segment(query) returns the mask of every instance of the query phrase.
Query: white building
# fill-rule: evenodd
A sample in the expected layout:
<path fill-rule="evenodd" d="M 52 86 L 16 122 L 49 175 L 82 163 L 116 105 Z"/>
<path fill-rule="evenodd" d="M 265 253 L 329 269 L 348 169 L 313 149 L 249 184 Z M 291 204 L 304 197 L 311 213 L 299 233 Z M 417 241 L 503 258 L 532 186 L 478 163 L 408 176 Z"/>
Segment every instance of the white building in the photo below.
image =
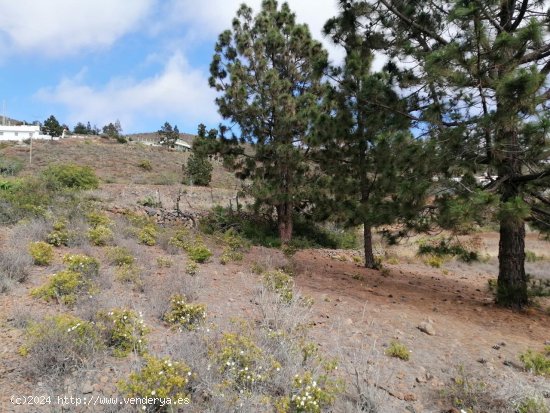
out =
<path fill-rule="evenodd" d="M 42 135 L 39 126 L 29 125 L 12 126 L 4 125 L 0 125 L 0 141 L 19 141 L 19 142 L 30 139 L 51 139 L 51 136 L 47 135 Z"/>

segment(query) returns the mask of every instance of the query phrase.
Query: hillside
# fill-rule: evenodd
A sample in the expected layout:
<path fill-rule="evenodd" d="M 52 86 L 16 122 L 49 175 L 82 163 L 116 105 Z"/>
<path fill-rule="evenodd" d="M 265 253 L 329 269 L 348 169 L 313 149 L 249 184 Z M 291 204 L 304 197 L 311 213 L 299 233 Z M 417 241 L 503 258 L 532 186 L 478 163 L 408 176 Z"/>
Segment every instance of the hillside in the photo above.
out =
<path fill-rule="evenodd" d="M 550 378 L 525 367 L 520 356 L 530 350 L 540 352 L 550 344 L 550 298 L 536 297 L 538 305 L 521 314 L 496 307 L 490 286 L 497 273 L 498 233 L 485 231 L 459 238 L 463 245 L 473 245 L 481 260 L 468 263 L 449 257 L 440 260 L 416 255 L 420 241 L 430 237 L 416 236 L 392 248 L 377 238 L 374 243 L 382 264 L 382 271 L 364 269 L 360 249 L 304 249 L 294 252 L 252 245 L 232 232 L 211 233 L 186 221 L 162 226 L 138 204 L 149 197 L 170 211 L 180 193 L 180 208 L 198 219 L 208 213 L 214 205 L 235 206 L 237 180 L 216 163 L 211 188 L 181 186 L 181 167 L 189 154 L 135 144 L 114 144 L 95 138 L 33 143 L 33 164 L 28 166 L 29 146 L 8 146 L 1 149 L 2 155 L 20 159 L 25 164 L 18 177 L 37 176 L 50 164 L 73 162 L 93 168 L 101 181 L 99 188 L 72 195 L 55 194 L 46 212 L 0 228 L 0 317 L 0 412 L 59 412 L 58 395 L 79 397 L 92 405 L 65 404 L 65 411 L 123 412 L 142 411 L 141 406 L 122 402 L 125 395 L 148 397 L 169 393 L 170 383 L 156 378 L 165 374 L 178 383 L 185 379 L 189 404 L 173 411 L 200 412 L 452 412 L 514 412 L 528 403 L 537 403 L 539 413 L 550 400 Z M 528 272 L 542 282 L 550 278 L 550 243 L 531 233 L 527 234 Z M 60 288 L 48 296 L 35 291 L 70 267 L 75 255 L 91 256 L 95 261 L 80 260 L 74 270 L 80 280 L 73 297 Z M 54 242 L 50 259 L 37 266 L 29 254 L 30 243 L 63 238 L 68 242 Z M 52 404 L 15 406 L 9 398 L 13 395 L 56 395 Z M 167 316 L 178 293 L 180 323 L 173 324 Z M 148 371 L 131 390 L 125 385 L 135 373 Z M 161 359 L 160 366 L 146 365 L 147 354 Z M 125 326 L 115 340 L 111 325 Z M 146 159 L 154 168 L 149 172 L 138 165 Z M 75 318 L 47 319 L 57 314 Z M 299 402 L 312 400 L 306 409 Z M 158 411 L 157 407 L 146 406 L 146 411 Z"/>

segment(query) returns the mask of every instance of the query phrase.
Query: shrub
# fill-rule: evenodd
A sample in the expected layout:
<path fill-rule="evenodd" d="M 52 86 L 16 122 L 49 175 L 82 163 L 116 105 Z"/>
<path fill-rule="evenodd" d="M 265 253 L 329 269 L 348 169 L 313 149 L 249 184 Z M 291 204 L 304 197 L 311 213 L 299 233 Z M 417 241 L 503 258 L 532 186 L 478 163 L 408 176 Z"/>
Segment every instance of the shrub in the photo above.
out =
<path fill-rule="evenodd" d="M 188 248 L 187 252 L 190 259 L 198 263 L 203 263 L 207 261 L 212 255 L 212 253 L 204 244 L 198 243 Z"/>
<path fill-rule="evenodd" d="M 436 239 L 422 240 L 419 243 L 418 255 L 430 255 L 441 258 L 448 256 L 458 256 L 459 259 L 467 263 L 479 260 L 477 252 L 470 250 L 468 250 L 459 243 L 450 238 L 434 238 Z"/>
<path fill-rule="evenodd" d="M 107 245 L 112 242 L 114 235 L 112 231 L 108 226 L 99 225 L 88 230 L 88 235 L 89 239 L 92 244 L 98 246 L 103 246 Z"/>
<path fill-rule="evenodd" d="M 292 277 L 288 274 L 282 270 L 273 270 L 275 271 L 270 271 L 264 274 L 263 279 L 264 286 L 270 291 L 272 291 L 278 294 L 284 302 L 289 303 L 293 300 L 294 295 L 293 291 L 294 283 Z"/>
<path fill-rule="evenodd" d="M 147 345 L 146 336 L 150 331 L 145 325 L 141 313 L 139 315 L 134 311 L 126 309 L 114 309 L 105 315 L 100 314 L 100 318 L 105 319 L 107 342 L 108 346 L 114 348 L 114 355 L 118 357 L 126 357 L 131 351 L 141 355 L 146 352 Z"/>
<path fill-rule="evenodd" d="M 88 222 L 92 228 L 95 228 L 99 226 L 109 227 L 113 222 L 104 213 L 100 212 L 92 212 L 86 215 L 86 217 Z"/>
<path fill-rule="evenodd" d="M 29 245 L 29 252 L 34 261 L 34 265 L 46 266 L 50 265 L 53 260 L 54 255 L 53 252 L 53 247 L 49 244 L 44 242 L 38 241 L 39 242 L 34 242 Z"/>
<path fill-rule="evenodd" d="M 92 277 L 96 277 L 99 273 L 99 267 L 100 265 L 98 260 L 92 257 L 84 255 L 74 254 L 68 254 L 63 257 L 63 261 L 67 266 L 67 270 L 77 272 L 88 278 Z"/>
<path fill-rule="evenodd" d="M 528 262 L 535 262 L 543 260 L 546 257 L 537 255 L 535 252 L 528 250 L 526 250 L 525 253 L 525 260 Z"/>
<path fill-rule="evenodd" d="M 293 380 L 293 393 L 289 402 L 290 407 L 289 411 L 303 413 L 319 413 L 323 411 L 334 403 L 336 394 L 339 389 L 323 377 L 315 381 L 313 376 L 309 371 L 301 375 L 296 375 Z"/>
<path fill-rule="evenodd" d="M 398 358 L 405 361 L 408 361 L 410 357 L 410 352 L 404 344 L 398 342 L 398 341 L 395 340 L 390 343 L 390 346 L 386 349 L 385 354 L 389 356 Z"/>
<path fill-rule="evenodd" d="M 48 301 L 55 299 L 66 305 L 73 305 L 76 301 L 78 292 L 88 289 L 91 293 L 91 285 L 88 281 L 84 279 L 81 273 L 75 271 L 65 270 L 51 276 L 48 281 L 42 286 L 32 290 L 31 293 L 32 297 L 42 298 Z"/>
<path fill-rule="evenodd" d="M 22 162 L 18 159 L 1 157 L 0 160 L 0 175 L 5 176 L 15 176 L 20 172 L 23 167 Z"/>
<path fill-rule="evenodd" d="M 520 359 L 524 365 L 525 369 L 532 372 L 537 375 L 550 376 L 550 344 L 544 348 L 543 352 L 536 352 L 530 349 L 520 355 Z"/>
<path fill-rule="evenodd" d="M 185 269 L 186 274 L 193 276 L 197 274 L 198 272 L 199 267 L 197 263 L 193 261 L 191 261 L 187 263 Z"/>
<path fill-rule="evenodd" d="M 426 259 L 425 260 L 424 262 L 428 265 L 435 268 L 440 268 L 444 262 L 442 257 L 436 256 L 431 256 Z"/>
<path fill-rule="evenodd" d="M 80 190 L 96 189 L 99 185 L 99 180 L 92 169 L 87 166 L 82 166 L 75 164 L 56 164 L 48 166 L 43 174 L 49 184 L 55 188 L 66 188 Z"/>
<path fill-rule="evenodd" d="M 53 246 L 57 247 L 62 246 L 67 246 L 69 242 L 69 233 L 66 228 L 66 224 L 62 221 L 59 221 L 53 224 L 53 231 L 48 234 L 46 238 L 46 242 Z"/>
<path fill-rule="evenodd" d="M 220 259 L 220 263 L 224 265 L 232 261 L 239 261 L 243 259 L 243 252 L 249 248 L 249 242 L 242 237 L 232 228 L 231 228 L 225 232 L 221 238 L 222 241 L 225 246 L 223 253 Z"/>
<path fill-rule="evenodd" d="M 34 260 L 26 251 L 13 248 L 0 250 L 0 274 L 8 279 L 19 282 L 25 281 L 29 274 L 31 265 L 33 264 Z"/>
<path fill-rule="evenodd" d="M 491 392 L 487 389 L 487 385 L 483 381 L 473 378 L 471 373 L 466 372 L 463 366 L 459 366 L 458 371 L 451 383 L 443 392 L 450 400 L 453 406 L 459 409 L 470 412 L 487 411 L 499 411 L 494 409 L 497 401 L 493 399 Z"/>
<path fill-rule="evenodd" d="M 138 234 L 138 238 L 140 243 L 148 246 L 152 246 L 156 245 L 156 239 L 158 235 L 158 232 L 156 227 L 152 225 L 146 225 L 140 230 Z"/>
<path fill-rule="evenodd" d="M 178 249 L 187 250 L 191 247 L 193 242 L 193 238 L 190 233 L 188 229 L 184 228 L 181 228 L 171 237 L 168 243 L 170 246 L 178 248 Z"/>
<path fill-rule="evenodd" d="M 143 199 L 138 201 L 137 204 L 143 206 L 153 208 L 161 207 L 162 206 L 161 202 L 157 200 L 153 197 L 152 196 L 148 196 Z"/>
<path fill-rule="evenodd" d="M 170 299 L 170 309 L 164 314 L 163 319 L 166 322 L 175 326 L 182 327 L 188 330 L 193 330 L 206 319 L 206 309 L 205 305 L 199 304 L 187 304 L 184 296 L 177 294 Z"/>
<path fill-rule="evenodd" d="M 131 373 L 128 379 L 119 381 L 118 386 L 119 390 L 129 397 L 150 398 L 164 399 L 169 398 L 173 400 L 182 399 L 186 405 L 190 403 L 191 384 L 193 377 L 191 369 L 183 362 L 173 361 L 169 358 L 158 359 L 152 356 L 145 356 L 145 364 L 140 371 Z M 144 405 L 144 411 L 151 412 L 163 412 L 168 411 L 169 407 L 161 404 L 160 400 L 154 404 Z"/>
<path fill-rule="evenodd" d="M 208 186 L 211 180 L 213 167 L 207 156 L 199 154 L 194 153 L 189 156 L 186 167 L 184 169 L 185 174 L 189 184 L 199 186 Z"/>
<path fill-rule="evenodd" d="M 138 167 L 146 171 L 152 171 L 153 168 L 152 165 L 150 161 L 146 159 L 144 159 L 140 161 L 139 160 Z"/>
<path fill-rule="evenodd" d="M 107 257 L 111 265 L 121 266 L 126 265 L 132 265 L 134 262 L 134 258 L 131 253 L 127 248 L 119 246 L 115 246 L 117 247 L 112 247 L 108 249 L 107 253 Z"/>
<path fill-rule="evenodd" d="M 539 398 L 533 397 L 529 397 L 520 402 L 517 408 L 517 413 L 550 413 L 550 409 L 544 400 Z"/>
<path fill-rule="evenodd" d="M 173 263 L 173 262 L 170 258 L 166 257 L 157 257 L 156 261 L 159 268 L 168 268 L 172 267 Z"/>
<path fill-rule="evenodd" d="M 29 356 L 29 368 L 34 375 L 40 375 L 56 376 L 64 374 L 82 366 L 104 348 L 99 332 L 95 325 L 70 315 L 63 314 L 47 318 L 40 322 L 30 322 L 26 330 L 26 341 L 19 351 L 21 355 Z"/>
<path fill-rule="evenodd" d="M 137 288 L 141 288 L 143 284 L 141 277 L 141 272 L 139 268 L 132 264 L 124 264 L 117 267 L 115 271 L 115 277 L 119 282 L 126 283 L 130 283 L 134 284 Z"/>

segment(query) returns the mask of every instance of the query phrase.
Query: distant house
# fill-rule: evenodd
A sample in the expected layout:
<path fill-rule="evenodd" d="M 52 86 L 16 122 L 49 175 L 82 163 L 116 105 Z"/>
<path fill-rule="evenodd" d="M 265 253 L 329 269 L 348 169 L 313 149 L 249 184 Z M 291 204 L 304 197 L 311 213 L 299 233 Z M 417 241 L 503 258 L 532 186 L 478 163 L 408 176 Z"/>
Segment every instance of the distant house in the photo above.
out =
<path fill-rule="evenodd" d="M 20 125 L 16 126 L 6 125 L 0 125 L 0 141 L 17 141 L 21 142 L 30 139 L 52 139 L 51 135 L 42 135 L 40 131 L 40 127 L 36 125 Z"/>
<path fill-rule="evenodd" d="M 174 144 L 174 148 L 179 151 L 190 151 L 192 150 L 192 146 L 188 143 L 184 141 L 181 139 L 177 139 L 175 143 Z"/>

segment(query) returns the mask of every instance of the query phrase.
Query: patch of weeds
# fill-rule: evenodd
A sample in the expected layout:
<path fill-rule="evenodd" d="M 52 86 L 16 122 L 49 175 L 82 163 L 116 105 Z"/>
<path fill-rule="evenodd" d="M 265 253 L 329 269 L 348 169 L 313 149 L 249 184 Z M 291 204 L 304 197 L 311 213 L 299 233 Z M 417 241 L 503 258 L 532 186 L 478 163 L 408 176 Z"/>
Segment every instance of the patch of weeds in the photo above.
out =
<path fill-rule="evenodd" d="M 63 221 L 56 221 L 53 226 L 53 231 L 49 233 L 46 237 L 46 242 L 51 245 L 57 247 L 64 246 L 68 246 L 70 236 L 69 232 L 66 228 L 66 223 Z"/>
<path fill-rule="evenodd" d="M 126 265 L 132 265 L 135 260 L 132 254 L 127 248 L 119 246 L 115 246 L 117 247 L 112 247 L 107 250 L 107 257 L 111 265 L 121 266 Z"/>
<path fill-rule="evenodd" d="M 117 281 L 124 283 L 129 283 L 134 284 L 136 288 L 141 289 L 143 285 L 141 277 L 141 273 L 140 269 L 136 266 L 132 264 L 124 264 L 116 267 L 115 272 L 115 277 Z"/>
<path fill-rule="evenodd" d="M 158 267 L 161 268 L 171 268 L 173 264 L 173 262 L 170 258 L 166 257 L 157 257 L 156 262 Z"/>
<path fill-rule="evenodd" d="M 419 241 L 418 255 L 429 255 L 436 257 L 443 258 L 447 256 L 451 257 L 456 256 L 461 260 L 468 263 L 479 260 L 478 254 L 476 251 L 467 249 L 457 241 L 451 238 L 435 238 L 431 239 L 424 239 Z"/>
<path fill-rule="evenodd" d="M 88 278 L 98 276 L 99 272 L 99 267 L 100 265 L 98 260 L 92 257 L 84 255 L 76 254 L 68 254 L 63 257 L 63 261 L 67 266 L 67 270 L 77 272 Z"/>
<path fill-rule="evenodd" d="M 199 269 L 199 267 L 197 263 L 193 261 L 191 261 L 187 263 L 185 269 L 186 274 L 193 276 L 197 274 Z"/>
<path fill-rule="evenodd" d="M 402 360 L 407 361 L 410 359 L 410 352 L 407 347 L 403 344 L 395 340 L 393 340 L 390 344 L 388 348 L 386 349 L 385 354 L 391 357 L 393 357 L 398 358 Z"/>
<path fill-rule="evenodd" d="M 173 361 L 169 358 L 160 359 L 152 356 L 145 356 L 145 364 L 139 371 L 131 373 L 128 379 L 119 381 L 118 388 L 122 393 L 129 397 L 148 398 L 157 398 L 160 400 L 154 404 L 144 405 L 144 412 L 163 412 L 168 411 L 169 407 L 165 405 L 161 405 L 161 399 L 171 398 L 173 400 L 180 399 L 190 401 L 191 385 L 194 376 L 190 368 L 183 362 Z"/>
<path fill-rule="evenodd" d="M 528 286 L 528 295 L 531 297 L 546 297 L 550 296 L 550 279 L 536 279 L 529 277 Z"/>
<path fill-rule="evenodd" d="M 143 206 L 151 208 L 157 208 L 162 206 L 161 202 L 157 200 L 152 196 L 148 196 L 144 198 L 138 201 L 137 200 L 137 204 Z"/>
<path fill-rule="evenodd" d="M 186 303 L 186 299 L 183 295 L 177 294 L 170 299 L 170 309 L 163 315 L 163 320 L 172 325 L 189 330 L 193 330 L 205 320 L 206 316 L 206 306 L 202 304 L 190 304 Z"/>
<path fill-rule="evenodd" d="M 424 260 L 424 263 L 434 268 L 440 268 L 444 262 L 444 260 L 442 257 L 438 256 L 430 256 Z"/>
<path fill-rule="evenodd" d="M 93 293 L 93 287 L 90 282 L 83 277 L 81 273 L 75 271 L 65 270 L 52 275 L 49 279 L 43 286 L 36 288 L 31 291 L 31 296 L 49 301 L 54 299 L 68 306 L 74 305 L 77 299 L 77 294 L 81 292 Z"/>
<path fill-rule="evenodd" d="M 147 225 L 145 226 L 139 230 L 138 235 L 138 239 L 140 243 L 148 246 L 152 246 L 156 245 L 158 235 L 158 231 L 155 225 Z"/>
<path fill-rule="evenodd" d="M 104 348 L 99 331 L 94 324 L 66 314 L 62 314 L 51 317 L 39 322 L 30 321 L 27 327 L 25 344 L 19 349 L 19 353 L 29 358 L 29 364 L 28 368 L 33 375 L 40 376 L 44 375 L 53 376 L 62 375 L 82 366 Z"/>
<path fill-rule="evenodd" d="M 54 256 L 53 249 L 52 245 L 41 241 L 36 242 L 29 243 L 29 252 L 33 260 L 35 265 L 43 266 L 47 266 L 51 264 Z"/>
<path fill-rule="evenodd" d="M 550 409 L 544 400 L 545 399 L 534 397 L 530 397 L 525 399 L 520 402 L 517 408 L 517 413 L 550 413 Z"/>
<path fill-rule="evenodd" d="M 496 294 L 498 287 L 498 280 L 496 279 L 489 279 L 487 280 L 488 284 L 488 288 L 491 293 Z"/>
<path fill-rule="evenodd" d="M 137 166 L 143 170 L 146 171 L 152 171 L 153 167 L 150 161 L 146 159 L 143 159 L 139 161 Z"/>
<path fill-rule="evenodd" d="M 294 295 L 293 291 L 294 283 L 292 276 L 288 274 L 282 270 L 275 270 L 267 272 L 263 275 L 263 283 L 267 290 L 277 293 L 281 298 L 284 302 L 289 303 L 293 301 Z"/>
<path fill-rule="evenodd" d="M 22 282 L 26 280 L 30 272 L 30 268 L 34 261 L 33 259 L 24 249 L 22 250 L 12 247 L 13 248 L 2 249 L 0 252 L 0 279 L 5 280 L 7 286 L 8 280 L 12 280 L 18 282 Z"/>
<path fill-rule="evenodd" d="M 117 357 L 125 357 L 132 352 L 141 355 L 145 353 L 147 348 L 146 336 L 150 331 L 145 325 L 141 313 L 139 315 L 134 311 L 126 309 L 114 309 L 106 314 L 100 314 L 100 318 L 105 320 L 106 333 L 108 346 L 113 348 L 113 354 Z"/>
<path fill-rule="evenodd" d="M 97 189 L 99 185 L 99 180 L 94 171 L 90 167 L 69 163 L 71 164 L 56 164 L 48 166 L 43 172 L 43 176 L 47 180 L 48 184 L 56 188 L 65 188 L 81 190 Z"/>
<path fill-rule="evenodd" d="M 240 236 L 232 227 L 225 232 L 221 238 L 222 243 L 224 244 L 224 248 L 223 253 L 220 259 L 220 263 L 224 265 L 230 262 L 235 261 L 241 261 L 243 258 L 243 254 L 250 247 L 250 243 Z"/>
<path fill-rule="evenodd" d="M 448 398 L 455 408 L 470 412 L 486 411 L 487 408 L 493 408 L 495 402 L 492 398 L 485 382 L 474 378 L 470 374 L 466 372 L 463 366 L 458 366 L 456 376 L 452 378 L 451 382 L 443 391 L 443 395 Z"/>
<path fill-rule="evenodd" d="M 540 256 L 535 253 L 535 252 L 528 250 L 526 250 L 525 253 L 525 260 L 528 262 L 535 262 L 544 260 L 545 258 L 544 256 Z"/>
<path fill-rule="evenodd" d="M 316 379 L 311 372 L 308 371 L 300 375 L 297 374 L 293 379 L 292 392 L 292 396 L 280 399 L 275 406 L 282 412 L 311 413 L 319 413 L 329 408 L 334 402 L 339 389 L 337 385 L 332 381 L 328 380 L 327 376 L 323 375 Z"/>
<path fill-rule="evenodd" d="M 88 222 L 91 227 L 94 228 L 101 226 L 107 227 L 111 226 L 113 222 L 112 221 L 108 216 L 101 212 L 93 211 L 95 212 L 88 213 L 86 216 Z"/>
<path fill-rule="evenodd" d="M 537 375 L 550 376 L 550 345 L 547 345 L 542 352 L 537 352 L 529 349 L 524 353 L 520 354 L 519 358 L 524 365 L 525 369 Z"/>

